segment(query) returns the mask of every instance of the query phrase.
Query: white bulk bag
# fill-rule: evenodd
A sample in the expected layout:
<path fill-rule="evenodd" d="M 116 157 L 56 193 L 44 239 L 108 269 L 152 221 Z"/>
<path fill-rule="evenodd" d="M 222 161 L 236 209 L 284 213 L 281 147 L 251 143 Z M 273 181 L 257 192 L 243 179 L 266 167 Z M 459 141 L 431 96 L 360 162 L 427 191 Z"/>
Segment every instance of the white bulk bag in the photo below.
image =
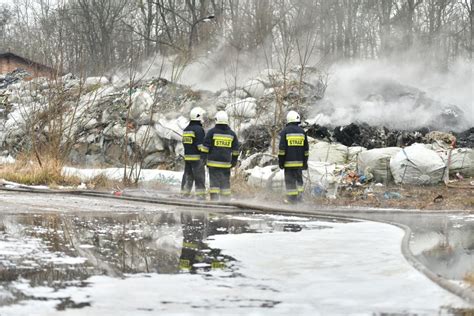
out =
<path fill-rule="evenodd" d="M 390 168 L 390 158 L 402 149 L 398 147 L 388 147 L 386 148 L 381 148 L 373 149 L 365 151 L 359 153 L 357 163 L 358 161 L 358 171 L 369 179 L 373 178 L 374 181 L 379 182 L 386 182 L 392 179 Z"/>
<path fill-rule="evenodd" d="M 257 166 L 251 169 L 246 171 L 249 174 L 248 183 L 253 186 L 261 188 L 266 188 L 278 191 L 282 191 L 285 187 L 284 180 L 284 174 L 283 170 L 280 170 L 275 164 L 271 166 L 261 167 Z"/>
<path fill-rule="evenodd" d="M 449 174 L 454 175 L 458 173 L 465 177 L 474 177 L 474 150 L 470 148 L 457 148 L 451 150 L 451 156 L 449 160 Z M 444 162 L 448 164 L 449 151 L 445 151 L 439 154 Z"/>
<path fill-rule="evenodd" d="M 344 164 L 347 162 L 348 152 L 347 146 L 337 143 L 318 142 L 318 143 L 310 145 L 309 156 L 309 161 L 320 162 L 324 162 L 338 164 Z"/>
<path fill-rule="evenodd" d="M 435 152 L 427 148 L 422 144 L 414 144 L 403 149 L 391 158 L 390 163 L 390 168 L 393 176 L 396 183 L 421 185 L 434 184 L 441 182 L 445 171 L 445 164 L 439 155 Z"/>

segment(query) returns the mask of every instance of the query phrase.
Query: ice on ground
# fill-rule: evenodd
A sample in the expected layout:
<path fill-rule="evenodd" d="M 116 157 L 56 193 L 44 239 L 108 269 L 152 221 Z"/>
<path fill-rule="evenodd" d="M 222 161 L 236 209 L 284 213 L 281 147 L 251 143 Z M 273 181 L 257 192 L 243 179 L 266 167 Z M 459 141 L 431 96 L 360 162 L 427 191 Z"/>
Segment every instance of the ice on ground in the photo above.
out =
<path fill-rule="evenodd" d="M 51 301 L 26 300 L 20 304 L 0 307 L 0 315 L 97 315 L 101 316 L 167 314 L 192 315 L 315 315 L 372 315 L 381 313 L 433 315 L 445 311 L 450 307 L 465 307 L 469 305 L 454 295 L 444 290 L 413 268 L 400 253 L 400 245 L 404 231 L 389 225 L 369 222 L 333 223 L 313 221 L 315 224 L 330 226 L 329 230 L 304 230 L 298 233 L 287 233 L 279 232 L 258 234 L 216 235 L 208 240 L 211 247 L 222 249 L 222 253 L 237 259 L 231 268 L 202 274 L 141 274 L 128 276 L 124 279 L 96 276 L 87 279 L 89 285 L 85 287 L 69 287 L 53 293 L 41 289 L 20 287 L 34 299 L 46 295 L 55 300 Z M 56 310 L 54 306 L 64 301 L 65 297 L 77 304 L 84 304 L 83 308 L 67 309 L 66 313 Z"/>

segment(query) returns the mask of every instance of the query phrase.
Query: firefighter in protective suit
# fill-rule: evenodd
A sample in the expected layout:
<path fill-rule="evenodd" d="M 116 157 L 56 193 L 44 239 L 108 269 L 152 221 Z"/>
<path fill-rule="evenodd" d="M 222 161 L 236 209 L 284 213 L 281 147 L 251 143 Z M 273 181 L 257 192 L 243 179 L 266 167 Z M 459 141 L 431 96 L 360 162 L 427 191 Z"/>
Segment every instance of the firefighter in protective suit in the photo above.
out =
<path fill-rule="evenodd" d="M 300 115 L 294 111 L 289 111 L 287 115 L 287 125 L 280 133 L 280 139 L 278 156 L 280 169 L 284 169 L 284 174 L 286 190 L 286 201 L 289 203 L 295 203 L 302 200 L 303 186 L 303 179 L 302 170 L 307 170 L 307 163 L 309 155 L 309 149 L 308 140 L 305 131 L 299 126 L 300 122 Z"/>
<path fill-rule="evenodd" d="M 231 192 L 230 187 L 230 169 L 236 165 L 239 154 L 239 143 L 236 135 L 229 126 L 228 114 L 224 111 L 218 111 L 215 117 L 216 123 L 215 127 L 208 131 L 205 138 L 202 149 L 203 159 L 207 161 L 207 166 L 209 171 L 210 193 L 211 200 L 217 200 L 221 197 L 224 199 L 230 199 Z"/>
<path fill-rule="evenodd" d="M 195 194 L 198 199 L 205 199 L 205 171 L 204 164 L 201 160 L 201 154 L 202 144 L 204 140 L 205 134 L 202 124 L 203 117 L 206 111 L 199 107 L 194 107 L 190 113 L 190 122 L 183 132 L 182 140 L 184 148 L 184 153 L 185 167 L 181 185 L 181 192 L 184 197 L 190 197 L 193 185 L 195 185 Z"/>

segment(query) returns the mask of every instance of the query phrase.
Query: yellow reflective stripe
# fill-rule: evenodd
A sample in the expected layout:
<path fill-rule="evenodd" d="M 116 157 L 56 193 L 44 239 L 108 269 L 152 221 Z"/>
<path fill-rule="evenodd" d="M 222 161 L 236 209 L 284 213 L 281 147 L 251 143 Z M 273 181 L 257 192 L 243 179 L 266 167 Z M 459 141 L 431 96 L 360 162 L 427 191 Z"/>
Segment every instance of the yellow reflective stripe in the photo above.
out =
<path fill-rule="evenodd" d="M 298 187 L 298 191 L 300 192 L 304 192 L 304 187 Z"/>
<path fill-rule="evenodd" d="M 213 135 L 213 138 L 216 139 L 216 138 L 219 139 L 229 139 L 233 140 L 234 138 L 234 136 L 233 135 L 223 134 L 219 134 L 217 133 Z"/>
<path fill-rule="evenodd" d="M 205 195 L 206 193 L 206 191 L 204 190 L 196 190 L 195 193 L 195 195 Z"/>
<path fill-rule="evenodd" d="M 198 145 L 199 150 L 204 153 L 208 153 L 209 152 L 209 148 L 203 145 L 200 145 L 200 148 Z"/>
<path fill-rule="evenodd" d="M 212 193 L 220 193 L 220 188 L 210 188 L 209 192 Z"/>
<path fill-rule="evenodd" d="M 309 151 L 305 151 L 304 154 L 304 156 L 309 156 Z"/>
<path fill-rule="evenodd" d="M 284 163 L 284 167 L 303 167 L 303 162 L 299 161 L 289 161 Z"/>
<path fill-rule="evenodd" d="M 232 154 L 234 156 L 239 156 L 239 151 L 233 151 Z"/>
<path fill-rule="evenodd" d="M 185 155 L 185 161 L 196 161 L 200 160 L 201 156 L 200 158 L 200 155 Z"/>
<path fill-rule="evenodd" d="M 284 155 L 285 155 L 285 150 L 279 150 L 278 154 L 279 156 Z"/>
<path fill-rule="evenodd" d="M 292 196 L 299 195 L 299 193 L 296 189 L 295 191 L 288 191 L 287 190 L 286 195 Z"/>
<path fill-rule="evenodd" d="M 229 189 L 224 189 L 226 190 L 222 190 L 221 193 L 223 195 L 231 195 L 231 190 Z"/>
<path fill-rule="evenodd" d="M 192 131 L 185 131 L 184 133 L 183 131 L 183 136 L 194 137 L 195 137 L 195 133 Z"/>
<path fill-rule="evenodd" d="M 212 161 L 208 160 L 207 165 L 209 167 L 226 168 L 231 168 L 231 163 L 227 162 Z"/>

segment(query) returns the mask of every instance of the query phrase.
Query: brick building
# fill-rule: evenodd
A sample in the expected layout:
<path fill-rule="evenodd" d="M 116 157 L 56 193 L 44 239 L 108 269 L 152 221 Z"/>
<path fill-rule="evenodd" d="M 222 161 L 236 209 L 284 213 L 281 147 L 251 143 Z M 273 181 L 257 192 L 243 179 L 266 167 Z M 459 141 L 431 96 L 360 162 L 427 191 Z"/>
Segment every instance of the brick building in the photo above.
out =
<path fill-rule="evenodd" d="M 43 65 L 12 53 L 8 52 L 0 52 L 0 75 L 8 73 L 20 68 L 25 70 L 32 75 L 32 79 L 34 77 L 48 77 L 50 78 L 55 76 L 56 72 L 53 68 Z"/>

